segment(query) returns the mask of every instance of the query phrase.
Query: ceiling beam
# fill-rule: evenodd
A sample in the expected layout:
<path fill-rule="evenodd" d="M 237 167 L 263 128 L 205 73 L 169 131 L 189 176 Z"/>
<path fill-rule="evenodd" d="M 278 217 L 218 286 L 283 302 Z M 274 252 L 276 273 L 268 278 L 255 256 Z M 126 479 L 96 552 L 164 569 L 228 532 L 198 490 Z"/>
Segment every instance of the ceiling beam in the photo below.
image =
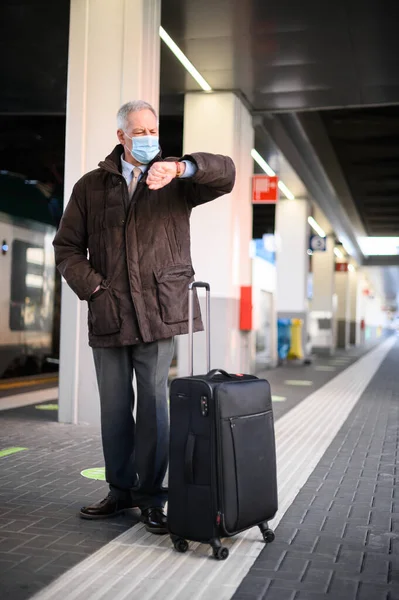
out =
<path fill-rule="evenodd" d="M 364 266 L 386 267 L 391 266 L 399 266 L 399 256 L 382 256 L 373 256 L 365 257 L 363 261 Z"/>
<path fill-rule="evenodd" d="M 379 102 L 363 104 L 361 103 L 345 104 L 345 107 L 341 104 L 334 104 L 326 106 L 319 106 L 315 104 L 313 106 L 305 107 L 301 106 L 296 109 L 296 114 L 302 114 L 308 112 L 329 110 L 328 111 L 347 109 L 357 109 L 361 110 L 375 108 L 381 108 L 395 106 L 399 105 L 399 102 Z M 265 116 L 270 115 L 271 111 L 270 106 L 265 108 L 260 108 L 252 111 L 255 116 Z M 295 110 L 294 108 L 285 108 L 277 109 L 273 108 L 273 113 L 288 114 Z"/>
<path fill-rule="evenodd" d="M 322 211 L 329 221 L 338 238 L 349 243 L 354 257 L 361 265 L 364 257 L 356 239 L 356 235 L 367 235 L 357 215 L 355 232 L 353 222 L 339 200 L 335 189 L 320 161 L 318 155 L 302 125 L 298 115 L 294 114 L 289 115 L 275 114 L 266 118 L 254 117 L 254 126 L 257 131 L 264 129 L 264 135 L 269 135 L 281 151 L 303 182 L 312 198 Z"/>
<path fill-rule="evenodd" d="M 16 117 L 14 116 L 23 117 L 38 117 L 49 116 L 53 117 L 55 116 L 66 117 L 66 111 L 50 111 L 0 111 L 0 117 L 6 116 L 7 117 Z"/>

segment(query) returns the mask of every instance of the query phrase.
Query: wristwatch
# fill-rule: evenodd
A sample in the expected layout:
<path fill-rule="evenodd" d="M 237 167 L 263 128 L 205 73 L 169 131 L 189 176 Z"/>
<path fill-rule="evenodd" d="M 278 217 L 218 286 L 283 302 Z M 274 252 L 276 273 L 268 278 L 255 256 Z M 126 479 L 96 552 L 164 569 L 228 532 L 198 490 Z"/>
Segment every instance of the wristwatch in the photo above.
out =
<path fill-rule="evenodd" d="M 179 178 L 183 174 L 181 166 L 181 163 L 177 161 L 175 161 L 176 167 L 176 177 Z"/>

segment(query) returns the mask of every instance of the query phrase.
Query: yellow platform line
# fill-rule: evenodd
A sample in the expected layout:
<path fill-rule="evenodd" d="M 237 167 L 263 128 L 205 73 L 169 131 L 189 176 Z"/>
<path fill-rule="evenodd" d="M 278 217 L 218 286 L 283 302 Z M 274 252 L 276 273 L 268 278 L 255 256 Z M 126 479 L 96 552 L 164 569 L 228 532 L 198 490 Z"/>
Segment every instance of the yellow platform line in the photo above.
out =
<path fill-rule="evenodd" d="M 0 383 L 0 390 L 6 390 L 34 386 L 39 385 L 45 383 L 53 383 L 58 381 L 58 376 L 51 377 L 43 378 L 39 379 L 35 379 L 24 381 L 12 382 L 4 383 Z"/>

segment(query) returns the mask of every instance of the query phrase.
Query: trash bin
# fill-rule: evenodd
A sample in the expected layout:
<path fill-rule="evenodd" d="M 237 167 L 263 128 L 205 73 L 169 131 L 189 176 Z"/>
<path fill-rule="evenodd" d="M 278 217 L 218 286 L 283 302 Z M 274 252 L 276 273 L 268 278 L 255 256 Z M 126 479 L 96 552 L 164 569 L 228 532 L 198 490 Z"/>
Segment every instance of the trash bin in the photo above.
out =
<path fill-rule="evenodd" d="M 303 320 L 299 319 L 292 319 L 291 324 L 291 345 L 289 349 L 288 355 L 288 359 L 303 359 L 304 357 L 303 349 L 302 344 L 302 334 Z"/>
<path fill-rule="evenodd" d="M 291 343 L 291 319 L 278 319 L 277 323 L 278 327 L 278 356 L 281 361 L 287 358 Z"/>

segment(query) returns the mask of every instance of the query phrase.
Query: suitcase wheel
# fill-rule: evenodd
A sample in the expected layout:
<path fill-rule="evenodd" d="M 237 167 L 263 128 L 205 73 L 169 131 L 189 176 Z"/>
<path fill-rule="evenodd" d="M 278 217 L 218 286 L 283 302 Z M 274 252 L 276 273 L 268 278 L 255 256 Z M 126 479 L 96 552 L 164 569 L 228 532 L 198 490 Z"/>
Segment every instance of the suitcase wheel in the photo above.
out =
<path fill-rule="evenodd" d="M 178 539 L 173 540 L 173 542 L 175 550 L 181 553 L 184 553 L 188 551 L 189 545 L 187 541 L 185 539 L 181 538 L 176 538 Z"/>
<path fill-rule="evenodd" d="M 215 538 L 210 541 L 213 551 L 213 556 L 218 560 L 225 560 L 227 559 L 229 555 L 229 551 L 227 547 L 223 547 L 221 544 L 220 538 Z"/>
<path fill-rule="evenodd" d="M 227 547 L 214 547 L 213 550 L 213 556 L 218 560 L 225 560 L 227 559 L 229 555 L 229 551 Z"/>
<path fill-rule="evenodd" d="M 275 539 L 275 534 L 272 529 L 267 529 L 263 531 L 262 532 L 264 541 L 266 542 L 264 543 L 272 543 Z"/>

